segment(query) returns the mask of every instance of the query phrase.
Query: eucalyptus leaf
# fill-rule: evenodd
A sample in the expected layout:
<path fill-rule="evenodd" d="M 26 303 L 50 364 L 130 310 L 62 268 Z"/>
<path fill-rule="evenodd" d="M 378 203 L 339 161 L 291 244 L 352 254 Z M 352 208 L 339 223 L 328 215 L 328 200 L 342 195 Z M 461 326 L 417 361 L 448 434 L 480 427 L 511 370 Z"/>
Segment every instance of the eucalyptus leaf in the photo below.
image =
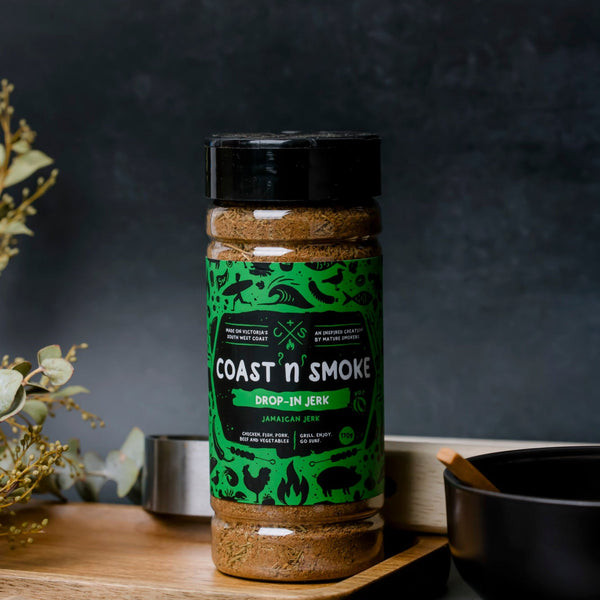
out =
<path fill-rule="evenodd" d="M 15 157 L 11 163 L 4 182 L 5 188 L 22 182 L 38 170 L 53 163 L 53 160 L 44 153 L 38 150 L 31 150 Z"/>
<path fill-rule="evenodd" d="M 59 345 L 50 345 L 45 347 L 38 351 L 37 355 L 38 363 L 41 367 L 43 360 L 50 358 L 62 358 L 62 353 L 61 349 Z"/>
<path fill-rule="evenodd" d="M 43 386 L 39 383 L 31 382 L 31 381 L 26 384 L 27 386 L 27 393 L 30 394 L 35 394 L 50 393 L 50 391 L 47 387 Z"/>
<path fill-rule="evenodd" d="M 18 371 L 10 369 L 0 369 L 0 415 L 4 415 L 11 407 L 19 390 L 23 390 L 21 384 L 23 380 L 23 375 Z"/>
<path fill-rule="evenodd" d="M 105 473 L 108 478 L 115 481 L 117 485 L 117 494 L 120 498 L 124 497 L 135 484 L 138 476 L 139 469 L 133 460 L 119 450 L 113 450 L 108 453 L 105 464 Z"/>
<path fill-rule="evenodd" d="M 45 420 L 47 416 L 48 412 L 48 408 L 47 404 L 41 401 L 37 400 L 26 400 L 26 401 L 23 407 L 23 411 L 33 418 L 37 425 L 41 425 Z"/>
<path fill-rule="evenodd" d="M 63 454 L 66 456 L 73 459 L 78 461 L 81 454 L 80 443 L 79 439 L 75 438 L 70 438 L 68 444 L 68 450 Z"/>
<path fill-rule="evenodd" d="M 12 150 L 19 154 L 23 154 L 30 151 L 31 147 L 30 143 L 25 140 L 21 139 L 13 144 L 12 145 Z"/>
<path fill-rule="evenodd" d="M 71 377 L 74 371 L 73 365 L 65 359 L 61 358 L 46 358 L 40 363 L 45 375 L 49 378 L 51 383 L 58 386 L 65 384 Z"/>
<path fill-rule="evenodd" d="M 120 451 L 134 462 L 137 468 L 140 470 L 144 463 L 145 443 L 145 436 L 141 429 L 137 427 L 133 427 L 129 433 L 125 441 L 121 447 Z"/>
<path fill-rule="evenodd" d="M 24 389 L 20 384 L 19 386 L 13 400 L 12 404 L 5 410 L 0 411 L 0 421 L 3 421 L 13 416 L 21 411 L 26 401 L 26 394 Z"/>
<path fill-rule="evenodd" d="M 83 501 L 96 502 L 99 500 L 99 493 L 106 480 L 105 471 L 105 466 L 104 462 L 98 455 L 93 452 L 86 452 L 83 458 L 83 463 L 85 467 L 85 475 L 80 479 L 76 481 L 75 486 Z"/>
<path fill-rule="evenodd" d="M 30 371 L 32 367 L 31 363 L 27 361 L 23 361 L 18 363 L 13 367 L 13 370 L 17 371 L 22 374 L 24 378 Z"/>
<path fill-rule="evenodd" d="M 52 398 L 60 398 L 71 397 L 78 394 L 84 393 L 89 394 L 89 390 L 82 386 L 77 385 L 73 386 L 68 386 L 50 394 L 49 396 Z"/>
<path fill-rule="evenodd" d="M 3 445 L 0 451 L 0 468 L 6 471 L 10 472 L 14 466 L 14 461 L 12 457 L 11 452 L 17 450 L 18 440 L 13 439 L 8 441 L 6 445 Z"/>
<path fill-rule="evenodd" d="M 63 458 L 67 460 L 62 466 L 55 465 L 55 474 L 54 472 L 57 487 L 61 490 L 66 490 L 72 487 L 76 480 L 73 469 L 67 461 L 69 460 L 75 463 L 80 463 L 80 450 L 79 439 L 73 438 L 68 441 L 68 449 L 62 454 Z"/>
<path fill-rule="evenodd" d="M 26 226 L 23 222 L 19 221 L 8 221 L 7 219 L 3 219 L 0 223 L 0 234 L 5 235 L 26 235 L 33 236 L 33 231 Z"/>
<path fill-rule="evenodd" d="M 82 480 L 80 479 L 75 482 L 75 487 L 81 499 L 85 502 L 99 502 L 99 492 L 90 482 L 89 478 Z"/>
<path fill-rule="evenodd" d="M 58 487 L 61 491 L 70 489 L 74 485 L 76 480 L 75 477 L 68 467 L 61 467 L 59 471 L 56 467 L 54 474 L 56 478 L 56 482 Z"/>
<path fill-rule="evenodd" d="M 127 498 L 133 503 L 137 505 L 142 505 L 142 473 L 141 469 L 134 485 L 127 494 Z"/>

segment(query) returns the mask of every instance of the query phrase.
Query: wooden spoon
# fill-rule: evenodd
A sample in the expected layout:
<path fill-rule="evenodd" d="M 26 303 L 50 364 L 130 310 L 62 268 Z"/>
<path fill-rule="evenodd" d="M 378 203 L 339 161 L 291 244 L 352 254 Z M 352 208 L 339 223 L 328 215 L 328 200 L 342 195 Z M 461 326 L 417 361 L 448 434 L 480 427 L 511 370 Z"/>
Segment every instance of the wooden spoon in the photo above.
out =
<path fill-rule="evenodd" d="M 437 459 L 443 464 L 463 483 L 472 487 L 488 491 L 499 492 L 500 490 L 492 483 L 472 464 L 455 451 L 449 448 L 441 448 L 437 455 Z"/>

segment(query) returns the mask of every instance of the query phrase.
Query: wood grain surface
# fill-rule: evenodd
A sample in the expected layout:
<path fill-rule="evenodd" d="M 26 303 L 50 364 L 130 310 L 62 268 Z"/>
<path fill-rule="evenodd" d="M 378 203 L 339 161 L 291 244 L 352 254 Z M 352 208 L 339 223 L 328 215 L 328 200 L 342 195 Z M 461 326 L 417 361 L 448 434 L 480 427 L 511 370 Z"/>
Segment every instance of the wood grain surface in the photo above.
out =
<path fill-rule="evenodd" d="M 443 586 L 448 574 L 447 540 L 439 536 L 415 536 L 412 545 L 378 564 L 352 577 L 332 583 L 314 584 L 269 583 L 238 579 L 221 574 L 214 568 L 210 553 L 210 527 L 207 520 L 191 520 L 155 517 L 136 506 L 73 503 L 64 505 L 50 504 L 21 510 L 19 519 L 30 520 L 48 517 L 49 521 L 45 534 L 37 536 L 33 544 L 12 550 L 0 542 L 0 599 L 27 600 L 115 599 L 140 600 L 168 599 L 262 600 L 357 598 L 375 591 L 381 582 L 414 588 L 431 586 L 431 579 Z M 403 573 L 411 576 L 403 582 Z"/>

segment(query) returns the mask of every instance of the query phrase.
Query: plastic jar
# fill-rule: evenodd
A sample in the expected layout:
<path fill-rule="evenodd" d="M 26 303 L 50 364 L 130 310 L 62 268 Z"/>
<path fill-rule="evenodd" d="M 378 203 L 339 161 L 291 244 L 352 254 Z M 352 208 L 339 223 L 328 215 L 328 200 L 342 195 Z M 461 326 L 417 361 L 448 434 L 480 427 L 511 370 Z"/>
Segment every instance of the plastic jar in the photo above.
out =
<path fill-rule="evenodd" d="M 290 581 L 330 580 L 352 575 L 377 562 L 382 557 L 383 521 L 379 512 L 383 502 L 383 381 L 381 252 L 377 237 L 381 229 L 380 212 L 374 197 L 380 194 L 379 139 L 377 135 L 348 132 L 323 132 L 304 134 L 295 133 L 214 135 L 206 140 L 207 194 L 214 202 L 208 214 L 207 290 L 210 445 L 211 458 L 212 550 L 216 567 L 227 574 L 256 579 Z"/>

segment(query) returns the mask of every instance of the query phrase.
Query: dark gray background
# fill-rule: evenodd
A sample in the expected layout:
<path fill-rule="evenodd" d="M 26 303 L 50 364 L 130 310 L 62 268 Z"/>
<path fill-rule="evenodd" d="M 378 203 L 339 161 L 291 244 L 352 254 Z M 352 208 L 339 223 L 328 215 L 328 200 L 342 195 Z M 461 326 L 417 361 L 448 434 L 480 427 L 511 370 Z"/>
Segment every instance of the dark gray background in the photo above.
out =
<path fill-rule="evenodd" d="M 37 236 L 21 241 L 21 253 L 0 278 L 0 352 L 32 356 L 43 344 L 88 341 L 73 381 L 94 391 L 84 404 L 104 417 L 108 428 L 96 433 L 69 414 L 51 426 L 58 437 L 80 436 L 86 448 L 104 452 L 119 444 L 133 424 L 147 432 L 207 433 L 204 291 L 203 137 L 215 131 L 350 129 L 378 131 L 383 137 L 385 283 L 387 432 L 397 434 L 598 441 L 600 426 L 597 391 L 600 380 L 600 13 L 596 0 L 402 0 L 358 1 L 106 0 L 94 3 L 77 0 L 2 0 L 0 74 L 16 83 L 15 107 L 39 132 L 38 147 L 54 157 L 61 173 L 58 185 L 39 204 L 39 215 L 31 222 Z"/>

